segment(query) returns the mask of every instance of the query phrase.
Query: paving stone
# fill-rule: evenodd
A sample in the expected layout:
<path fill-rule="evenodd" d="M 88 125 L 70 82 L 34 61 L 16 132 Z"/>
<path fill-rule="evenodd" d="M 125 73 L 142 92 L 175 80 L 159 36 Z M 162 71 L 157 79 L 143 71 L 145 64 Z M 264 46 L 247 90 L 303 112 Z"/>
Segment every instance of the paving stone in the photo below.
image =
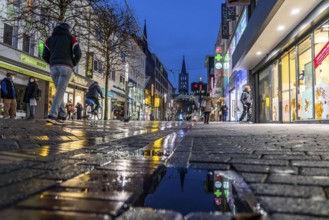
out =
<path fill-rule="evenodd" d="M 249 183 L 259 183 L 264 182 L 267 177 L 267 175 L 266 174 L 252 173 L 241 173 L 241 175 L 246 182 Z"/>
<path fill-rule="evenodd" d="M 249 185 L 253 192 L 253 193 L 259 196 L 278 196 L 308 198 L 313 198 L 313 197 L 318 199 L 322 197 L 323 200 L 327 199 L 324 191 L 323 188 L 319 187 L 296 186 L 291 185 L 273 184 L 251 184 Z"/>
<path fill-rule="evenodd" d="M 0 211 L 0 219 L 7 220 L 22 220 L 20 219 L 29 220 L 43 219 L 48 220 L 90 220 L 110 220 L 113 218 L 109 215 L 103 215 L 90 213 L 90 214 L 74 212 L 52 211 L 41 210 L 37 210 L 21 209 L 22 208 L 17 209 L 11 208 L 13 209 L 6 209 L 2 211 Z"/>
<path fill-rule="evenodd" d="M 327 168 L 312 168 L 303 167 L 300 169 L 300 173 L 301 175 L 318 176 L 329 176 L 329 169 Z"/>
<path fill-rule="evenodd" d="M 184 220 L 183 216 L 179 213 L 173 211 L 167 210 L 156 210 L 149 208 L 131 208 L 116 219 L 119 220 L 132 220 L 130 219 L 139 220 L 144 220 L 148 219 L 157 220 Z"/>
<path fill-rule="evenodd" d="M 329 186 L 329 176 L 308 176 L 288 175 L 284 175 L 274 174 L 270 174 L 267 180 L 265 181 L 268 183 L 279 183 L 286 184 L 301 185 L 305 185 L 324 186 Z"/>
<path fill-rule="evenodd" d="M 329 167 L 329 161 L 293 161 L 291 162 L 293 166 L 308 167 Z"/>
<path fill-rule="evenodd" d="M 268 173 L 270 169 L 270 167 L 265 165 L 256 165 L 240 164 L 234 164 L 232 165 L 235 170 L 239 172 L 246 172 L 263 173 Z"/>
<path fill-rule="evenodd" d="M 303 215 L 305 216 L 300 215 L 296 215 L 282 214 L 275 214 L 271 215 L 271 220 L 324 220 L 328 218 L 324 218 L 312 216 Z"/>
<path fill-rule="evenodd" d="M 81 161 L 74 160 L 70 159 L 61 159 L 63 160 L 48 162 L 50 163 L 43 163 L 39 165 L 35 166 L 33 166 L 33 169 L 50 170 L 52 171 L 57 170 L 63 169 L 68 166 L 72 166 L 72 165 L 80 163 Z"/>
<path fill-rule="evenodd" d="M 320 156 L 315 156 L 299 155 L 265 155 L 261 158 L 264 159 L 268 159 L 275 160 L 273 159 L 282 160 L 315 160 L 313 161 L 321 160 Z"/>
<path fill-rule="evenodd" d="M 39 209 L 59 211 L 78 212 L 90 213 L 109 214 L 112 216 L 115 216 L 122 212 L 124 207 L 124 203 L 119 201 L 105 201 L 107 202 L 97 200 L 85 199 L 79 198 L 81 199 L 65 198 L 51 198 L 47 197 L 43 198 L 38 195 L 17 203 L 16 207 L 20 208 Z"/>
<path fill-rule="evenodd" d="M 69 166 L 65 167 L 65 169 L 51 171 L 46 174 L 41 176 L 40 178 L 54 180 L 66 180 L 74 177 L 86 172 L 93 170 L 94 168 L 93 166 L 83 165 L 78 165 L 74 166 Z"/>
<path fill-rule="evenodd" d="M 261 202 L 265 207 L 268 211 L 278 213 L 294 214 L 305 215 L 311 215 L 321 217 L 328 217 L 329 215 L 329 201 L 317 201 L 313 199 L 308 199 L 277 197 L 259 197 L 259 198 Z"/>
<path fill-rule="evenodd" d="M 305 153 L 303 152 L 291 152 L 290 150 L 284 151 L 277 150 L 275 151 L 263 151 L 257 150 L 253 153 L 256 154 L 271 155 L 305 155 Z"/>
<path fill-rule="evenodd" d="M 230 165 L 228 164 L 211 163 L 199 163 L 194 162 L 190 163 L 190 164 L 189 168 L 202 169 L 221 170 L 228 170 L 230 169 Z"/>
<path fill-rule="evenodd" d="M 186 220 L 230 220 L 232 219 L 232 215 L 228 213 L 213 212 L 209 213 L 203 212 L 199 212 L 197 213 L 190 213 L 183 218 Z"/>
<path fill-rule="evenodd" d="M 222 156 L 211 156 L 203 154 L 203 155 L 192 153 L 192 156 L 190 158 L 190 162 L 194 162 L 209 163 L 224 163 L 229 161 L 230 159 L 230 157 Z"/>
<path fill-rule="evenodd" d="M 23 169 L 19 169 L 21 170 L 12 171 L 14 172 L 0 174 L 0 187 L 2 187 L 8 185 L 17 183 L 24 180 L 33 178 L 34 177 L 40 176 L 40 175 L 45 173 L 46 171 L 41 170 Z"/>
<path fill-rule="evenodd" d="M 255 159 L 243 159 L 233 158 L 230 162 L 230 163 L 237 164 L 244 164 L 253 165 L 257 164 L 262 165 L 275 165 L 284 166 L 288 165 L 288 160 L 275 160 Z"/>
<path fill-rule="evenodd" d="M 299 169 L 297 167 L 285 166 L 270 166 L 270 173 L 279 174 L 297 174 L 299 173 Z"/>
<path fill-rule="evenodd" d="M 56 181 L 47 180 L 33 179 L 29 179 L 12 185 L 0 188 L 0 207 L 11 205 L 15 202 L 28 197 L 29 196 L 46 189 L 57 184 Z"/>

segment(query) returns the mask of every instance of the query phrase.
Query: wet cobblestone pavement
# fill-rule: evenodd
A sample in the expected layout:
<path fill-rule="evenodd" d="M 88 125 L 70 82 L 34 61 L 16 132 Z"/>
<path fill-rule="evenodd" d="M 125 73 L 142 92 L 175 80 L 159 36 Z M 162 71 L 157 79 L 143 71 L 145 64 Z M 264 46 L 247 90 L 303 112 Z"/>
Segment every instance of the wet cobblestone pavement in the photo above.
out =
<path fill-rule="evenodd" d="M 30 122 L 16 120 L 9 123 L 0 122 L 0 219 L 130 219 L 194 219 L 239 219 L 312 220 L 329 219 L 329 141 L 329 125 L 299 124 L 254 124 L 212 123 L 208 125 L 171 122 L 133 122 L 125 123 L 113 121 L 104 123 L 100 121 L 97 127 L 91 127 L 83 122 L 70 122 L 62 126 L 52 126 L 42 121 Z M 192 212 L 184 216 L 180 212 L 161 209 L 153 209 L 144 207 L 146 195 L 155 193 L 166 172 L 166 167 L 191 168 L 215 171 L 235 171 L 242 177 L 268 215 L 262 217 L 254 213 L 237 214 L 216 212 Z"/>

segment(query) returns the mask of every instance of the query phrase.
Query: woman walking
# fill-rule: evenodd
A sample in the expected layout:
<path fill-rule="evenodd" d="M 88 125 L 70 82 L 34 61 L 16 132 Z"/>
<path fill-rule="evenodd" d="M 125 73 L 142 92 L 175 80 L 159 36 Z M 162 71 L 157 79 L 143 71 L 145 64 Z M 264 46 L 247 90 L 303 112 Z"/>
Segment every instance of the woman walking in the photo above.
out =
<path fill-rule="evenodd" d="M 23 100 L 25 104 L 26 102 L 29 107 L 29 117 L 26 119 L 34 119 L 35 115 L 35 111 L 37 104 L 37 99 L 36 101 L 37 96 L 38 86 L 36 82 L 36 78 L 32 77 L 30 77 L 29 80 L 27 87 L 25 91 L 24 97 Z"/>
<path fill-rule="evenodd" d="M 209 124 L 209 121 L 210 113 L 212 109 L 213 107 L 214 109 L 214 106 L 211 98 L 209 93 L 208 92 L 204 98 L 205 105 L 204 110 L 204 124 Z"/>

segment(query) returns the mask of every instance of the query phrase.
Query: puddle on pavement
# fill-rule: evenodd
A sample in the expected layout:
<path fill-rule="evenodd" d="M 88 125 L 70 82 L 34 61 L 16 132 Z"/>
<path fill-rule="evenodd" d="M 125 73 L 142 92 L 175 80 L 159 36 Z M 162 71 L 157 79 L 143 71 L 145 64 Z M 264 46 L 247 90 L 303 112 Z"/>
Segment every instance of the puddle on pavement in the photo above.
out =
<path fill-rule="evenodd" d="M 150 207 L 156 209 L 167 209 L 176 211 L 185 215 L 191 212 L 207 212 L 218 211 L 226 213 L 230 213 L 234 215 L 240 213 L 260 212 L 258 203 L 242 178 L 232 171 L 224 171 L 208 170 L 170 167 L 166 169 L 166 173 L 157 187 L 145 196 L 143 204 L 139 203 L 138 206 Z"/>

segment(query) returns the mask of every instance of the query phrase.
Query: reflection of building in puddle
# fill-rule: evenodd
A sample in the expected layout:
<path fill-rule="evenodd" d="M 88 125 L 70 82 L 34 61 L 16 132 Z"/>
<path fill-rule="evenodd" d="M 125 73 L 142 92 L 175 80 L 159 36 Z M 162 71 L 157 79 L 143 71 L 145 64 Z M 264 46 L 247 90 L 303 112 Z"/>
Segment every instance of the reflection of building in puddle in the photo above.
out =
<path fill-rule="evenodd" d="M 226 212 L 231 212 L 232 214 L 236 214 L 236 210 L 234 202 L 232 180 L 222 173 L 218 171 L 211 171 L 207 173 L 207 175 L 205 183 L 205 191 L 209 193 L 213 193 L 214 197 L 214 204 L 215 208 L 217 211 Z"/>

